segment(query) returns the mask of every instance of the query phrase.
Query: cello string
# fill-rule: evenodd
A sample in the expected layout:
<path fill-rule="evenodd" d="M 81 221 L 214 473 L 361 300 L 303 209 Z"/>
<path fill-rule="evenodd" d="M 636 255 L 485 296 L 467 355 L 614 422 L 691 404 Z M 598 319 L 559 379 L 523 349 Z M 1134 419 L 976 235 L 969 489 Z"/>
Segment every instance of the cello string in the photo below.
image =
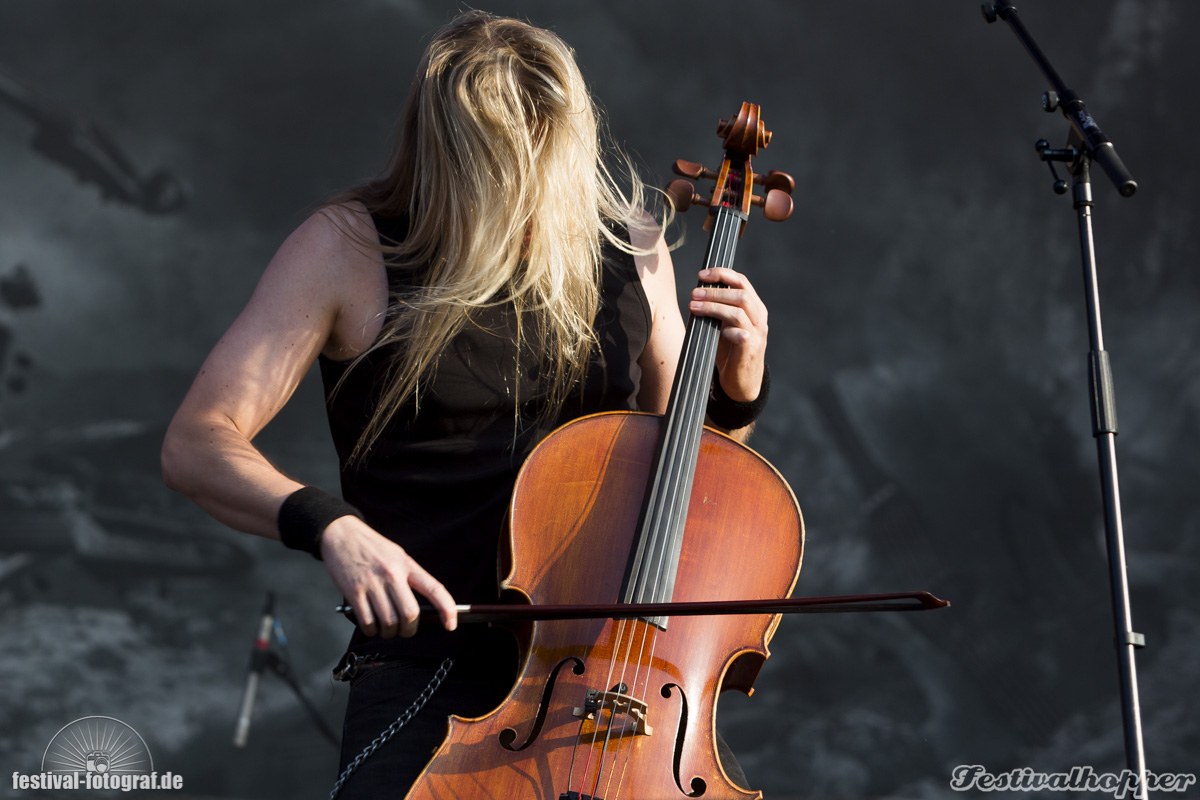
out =
<path fill-rule="evenodd" d="M 654 497 L 648 511 L 649 534 L 653 539 L 651 567 L 639 562 L 631 582 L 635 588 L 632 599 L 644 599 L 648 581 L 655 589 L 654 598 L 664 600 L 664 593 L 673 591 L 675 567 L 670 562 L 678 560 L 689 498 L 683 497 L 695 474 L 695 458 L 703 429 L 702 402 L 708 393 L 701 391 L 711 379 L 711 366 L 700 375 L 700 366 L 714 363 L 720 330 L 693 315 L 689 328 L 677 385 L 680 396 L 669 411 L 663 452 L 655 485 L 666 483 L 666 503 Z M 607 686 L 631 698 L 641 697 L 644 709 L 651 669 L 644 661 L 648 640 L 652 660 L 658 638 L 651 633 L 652 624 L 644 623 L 632 685 L 626 692 L 620 692 L 629 670 L 635 635 L 625 643 L 625 627 L 622 620 L 610 661 Z M 706 267 L 714 267 L 731 261 L 736 238 L 731 234 L 741 220 L 718 205 L 715 215 L 715 230 L 706 259 Z M 603 773 L 619 705 L 618 701 L 609 704 L 609 718 L 594 787 L 598 789 Z M 597 712 L 588 759 L 582 777 L 586 785 L 603 715 L 603 702 Z M 621 716 L 619 737 L 623 740 L 627 733 L 633 709 L 629 707 Z M 618 683 L 611 682 L 618 660 L 621 664 L 621 677 Z M 619 771 L 624 776 L 633 748 L 626 747 L 625 766 Z M 640 688 L 643 666 L 647 667 L 645 686 Z M 569 779 L 574 779 L 574 752 Z M 615 768 L 609 775 L 609 788 L 616 772 Z M 666 465 L 666 476 L 661 475 L 663 461 Z M 664 579 L 668 570 L 671 574 L 670 582 Z M 619 658 L 618 650 L 625 651 Z"/>
<path fill-rule="evenodd" d="M 669 412 L 673 418 L 669 426 L 670 436 L 664 458 L 672 467 L 666 489 L 667 500 L 663 505 L 667 519 L 652 532 L 657 538 L 656 569 L 647 571 L 647 577 L 652 577 L 658 588 L 655 598 L 666 602 L 672 598 L 662 596 L 665 591 L 673 592 L 673 586 L 664 586 L 664 574 L 671 566 L 667 551 L 678 551 L 676 546 L 682 538 L 689 497 L 683 497 L 694 476 L 698 445 L 703 429 L 703 409 L 717 342 L 713 329 L 693 316 L 682 364 L 679 368 L 683 374 L 678 382 L 679 394 Z M 705 264 L 712 267 L 728 251 L 732 255 L 733 230 L 738 220 L 718 208 L 713 239 Z"/>
<path fill-rule="evenodd" d="M 672 589 L 665 582 L 666 573 L 672 566 L 669 556 L 681 534 L 680 527 L 687 510 L 682 496 L 688 476 L 687 462 L 694 446 L 695 431 L 702 423 L 698 401 L 698 373 L 697 360 L 704 360 L 705 327 L 693 316 L 690 322 L 682 360 L 678 368 L 680 375 L 676 382 L 677 394 L 668 413 L 662 459 L 666 464 L 660 487 L 660 504 L 652 510 L 654 516 L 650 533 L 654 538 L 653 558 L 639 580 L 644 585 L 648 583 L 656 588 L 652 595 L 658 601 L 669 600 L 664 594 Z M 722 219 L 718 216 L 717 230 L 713 240 L 719 244 L 724 237 Z M 711 263 L 714 246 L 710 246 L 707 262 Z M 643 598 L 648 592 L 644 587 L 640 594 Z"/>
<path fill-rule="evenodd" d="M 580 742 L 584 736 L 583 730 L 586 722 L 586 714 L 582 714 L 580 718 L 579 726 L 574 745 L 572 746 L 567 779 L 567 783 L 568 795 L 573 784 L 576 759 L 579 750 Z M 585 784 L 581 782 L 581 787 Z M 590 765 L 590 756 L 588 762 Z"/>
<path fill-rule="evenodd" d="M 649 550 L 652 559 L 639 565 L 640 572 L 634 578 L 637 589 L 632 599 L 645 600 L 648 586 L 661 581 L 661 573 L 665 559 L 664 554 L 672 517 L 670 503 L 677 478 L 677 471 L 669 469 L 659 474 L 656 482 L 659 492 L 653 494 L 647 512 L 646 535 L 653 537 L 654 544 Z M 614 652 L 613 668 L 618 660 L 621 665 L 620 678 L 614 682 L 610 673 L 609 685 L 619 687 L 629 678 L 630 661 L 636 664 L 630 697 L 641 695 L 644 703 L 647 690 L 640 686 L 642 660 L 653 625 L 644 622 L 641 639 L 638 646 L 639 658 L 632 659 L 636 635 L 631 635 L 628 640 L 619 642 L 620 655 Z M 668 412 L 663 452 L 660 458 L 663 463 L 671 466 L 677 459 L 674 450 L 680 416 L 685 416 L 679 409 L 686 411 L 688 392 L 682 392 L 684 403 L 677 397 Z M 617 724 L 614 715 L 610 715 L 610 724 L 606 730 L 602 759 L 608 755 L 608 747 Z M 618 737 L 623 740 L 627 734 L 630 721 L 629 714 L 622 714 Z M 595 797 L 605 770 L 603 760 L 592 787 L 592 795 Z M 609 770 L 606 797 L 614 777 L 625 774 L 626 768 Z M 627 767 L 633 747 L 627 747 L 623 764 Z M 684 349 L 685 359 L 694 349 L 690 341 Z M 686 382 L 679 381 L 676 389 L 687 387 Z M 680 365 L 681 372 L 688 372 L 686 362 Z M 693 338 L 694 329 L 689 329 L 689 339 Z M 665 512 L 667 520 L 664 524 L 662 517 Z"/>
<path fill-rule="evenodd" d="M 605 691 L 605 687 L 611 687 L 618 659 L 617 654 L 625 637 L 625 630 L 627 621 L 632 628 L 632 620 L 617 620 L 617 628 L 613 645 L 609 660 L 609 669 L 603 685 L 599 691 Z M 599 729 L 602 718 L 602 707 L 597 710 L 591 740 L 588 745 L 588 757 L 580 777 L 579 796 L 583 797 L 596 748 L 599 738 Z M 608 743 L 608 734 L 612 731 L 610 725 L 601 749 L 600 760 L 597 770 L 597 784 L 603 771 L 603 759 L 607 751 Z M 581 745 L 578 739 L 573 746 L 572 764 L 571 771 L 568 777 L 568 788 L 572 785 L 574 769 L 574 752 Z M 587 719 L 585 710 L 581 724 L 581 740 L 583 722 Z"/>
<path fill-rule="evenodd" d="M 689 497 L 683 497 L 694 476 L 696 458 L 703 431 L 703 412 L 720 332 L 710 323 L 698 320 L 693 316 L 679 369 L 682 375 L 678 382 L 679 394 L 669 413 L 683 426 L 682 443 L 673 437 L 668 444 L 672 452 L 664 452 L 663 459 L 673 467 L 669 476 L 666 531 L 655 530 L 659 542 L 657 563 L 658 583 L 663 584 L 663 573 L 672 566 L 666 552 L 676 550 L 673 544 L 682 538 Z M 741 219 L 719 207 L 716 216 L 715 229 L 705 267 L 712 267 L 731 262 Z M 657 641 L 657 629 L 646 623 L 643 633 L 629 696 L 640 700 L 648 710 L 649 677 Z M 626 748 L 621 768 L 611 770 L 603 793 L 610 798 L 613 779 L 617 778 L 618 793 L 632 757 L 632 746 Z M 627 735 L 631 713 L 622 716 L 620 737 Z M 638 692 L 643 665 L 646 669 L 644 686 Z M 630 660 L 627 655 L 623 664 L 622 683 Z M 673 586 L 659 586 L 659 592 L 673 590 Z M 592 792 L 599 788 L 599 773 Z M 649 663 L 645 657 L 649 639 Z"/>
<path fill-rule="evenodd" d="M 614 767 L 609 773 L 608 783 L 605 790 L 606 798 L 611 787 L 613 777 L 618 772 L 615 764 L 619 759 L 622 764 L 619 774 L 623 777 L 636 745 L 634 741 L 626 737 L 632 710 L 631 705 L 628 713 L 622 714 L 620 731 L 617 736 L 618 742 L 623 744 L 624 759 L 620 759 L 620 751 L 613 757 Z M 606 758 L 614 727 L 613 721 L 615 713 L 610 712 L 610 723 L 607 728 L 600 763 L 592 789 L 592 797 L 598 797 L 597 792 L 605 770 L 604 758 Z M 643 622 L 642 647 L 643 653 L 646 638 L 656 639 L 657 629 L 651 624 Z M 632 700 L 637 697 L 637 682 L 641 664 L 634 677 L 634 683 L 623 694 Z M 637 636 L 630 636 L 630 651 L 632 648 L 632 640 Z M 650 671 L 647 670 L 646 681 L 648 685 Z M 645 705 L 645 693 L 643 689 L 642 701 Z M 623 666 L 628 667 L 628 655 Z M 622 785 L 620 780 L 618 786 Z"/>
<path fill-rule="evenodd" d="M 655 532 L 657 539 L 655 569 L 647 574 L 657 588 L 655 599 L 661 602 L 669 601 L 674 581 L 665 581 L 666 573 L 675 567 L 681 545 L 692 480 L 694 476 L 700 439 L 703 431 L 703 416 L 719 332 L 709 319 L 692 316 L 678 382 L 679 395 L 671 410 L 672 419 L 669 425 L 669 452 L 663 455 L 671 469 L 666 485 L 666 499 L 662 506 L 666 518 Z M 706 259 L 706 267 L 711 267 L 731 256 L 736 238 L 731 235 L 738 221 L 722 207 L 718 207 L 713 238 Z"/>
<path fill-rule="evenodd" d="M 672 533 L 679 515 L 673 505 L 677 503 L 680 477 L 678 469 L 671 468 L 679 462 L 679 425 L 695 416 L 695 380 L 687 380 L 695 371 L 696 339 L 701 328 L 690 324 L 684 351 L 684 361 L 678 368 L 683 377 L 676 383 L 679 394 L 667 415 L 664 450 L 660 459 L 669 467 L 661 474 L 647 512 L 647 535 L 652 537 L 653 545 L 647 548 L 650 555 L 649 564 L 641 563 L 633 580 L 635 587 L 634 600 L 646 600 L 649 587 L 663 584 L 662 577 L 669 564 L 665 554 L 671 549 Z M 630 660 L 637 664 L 629 697 L 637 697 L 643 659 L 652 624 L 644 624 L 637 659 L 631 658 L 635 636 L 630 637 L 628 644 L 621 642 L 619 648 L 625 651 L 620 656 L 614 651 L 608 686 L 624 685 L 629 675 Z M 624 714 L 620 723 L 620 737 L 628 733 L 630 715 Z M 606 731 L 602 758 L 607 752 L 614 726 L 609 726 Z M 619 680 L 615 682 L 611 679 L 618 660 L 622 666 Z M 642 702 L 647 691 L 642 688 Z"/>
<path fill-rule="evenodd" d="M 679 515 L 672 506 L 677 503 L 679 475 L 676 465 L 679 461 L 679 428 L 686 421 L 695 417 L 695 380 L 685 380 L 695 372 L 694 361 L 697 338 L 702 329 L 694 324 L 689 326 L 683 354 L 683 363 L 678 367 L 683 376 L 677 382 L 678 397 L 673 402 L 665 420 L 664 444 L 648 503 L 646 520 L 642 533 L 650 539 L 646 548 L 649 559 L 638 563 L 631 578 L 632 592 L 629 596 L 634 602 L 660 598 L 658 593 L 650 594 L 650 587 L 662 584 L 675 521 Z M 627 639 L 623 620 L 610 659 L 609 673 L 603 688 L 618 688 L 626 682 L 637 636 L 632 626 Z M 629 697 L 637 697 L 637 684 L 641 677 L 641 660 L 646 650 L 646 641 L 653 625 L 645 622 L 638 647 L 639 655 Z M 604 760 L 607 756 L 615 726 L 610 711 L 610 724 L 606 727 L 594 789 L 598 786 L 604 772 Z M 585 785 L 599 738 L 599 716 L 593 733 L 589 758 L 583 774 Z M 622 714 L 619 738 L 624 738 L 628 731 L 629 714 Z M 644 703 L 646 689 L 642 689 L 642 699 Z M 618 662 L 621 674 L 616 678 Z"/>
<path fill-rule="evenodd" d="M 653 597 L 661 601 L 669 598 L 663 597 L 662 570 L 671 566 L 662 551 L 673 543 L 670 514 L 678 511 L 679 499 L 677 490 L 681 479 L 686 481 L 686 476 L 679 476 L 680 451 L 687 452 L 688 447 L 694 445 L 689 436 L 697 426 L 690 423 L 698 417 L 702 420 L 700 404 L 706 395 L 707 375 L 697 375 L 697 362 L 702 363 L 715 351 L 711 321 L 707 318 L 697 318 L 693 315 L 689 324 L 682 362 L 679 367 L 681 378 L 676 380 L 677 395 L 667 418 L 664 436 L 666 455 L 663 459 L 667 467 L 659 467 L 659 486 L 665 486 L 666 498 L 651 508 L 656 517 L 650 521 L 657 545 L 655 558 L 660 569 L 645 571 L 639 575 L 637 589 L 639 599 L 647 599 L 648 583 L 662 587 Z M 705 266 L 711 267 L 724 260 L 719 254 L 729 248 L 730 216 L 724 206 L 718 206 L 715 217 L 714 233 L 705 257 Z M 660 517 L 664 513 L 669 516 L 665 523 Z"/>
<path fill-rule="evenodd" d="M 645 597 L 647 581 L 658 589 L 652 596 L 662 603 L 671 599 L 664 594 L 672 588 L 664 579 L 665 572 L 672 569 L 675 558 L 668 558 L 668 550 L 677 555 L 682 536 L 681 526 L 689 500 L 681 495 L 689 486 L 695 470 L 695 454 L 702 431 L 703 413 L 719 332 L 711 319 L 691 316 L 682 361 L 678 368 L 681 374 L 676 381 L 677 395 L 667 416 L 663 460 L 666 466 L 662 482 L 665 499 L 653 508 L 652 533 L 656 547 L 652 563 L 657 569 L 647 569 L 639 578 L 639 597 Z M 740 220 L 722 206 L 717 209 L 714 233 L 705 260 L 707 268 L 732 257 L 736 239 L 732 234 Z M 700 367 L 706 364 L 710 367 L 706 370 Z"/>

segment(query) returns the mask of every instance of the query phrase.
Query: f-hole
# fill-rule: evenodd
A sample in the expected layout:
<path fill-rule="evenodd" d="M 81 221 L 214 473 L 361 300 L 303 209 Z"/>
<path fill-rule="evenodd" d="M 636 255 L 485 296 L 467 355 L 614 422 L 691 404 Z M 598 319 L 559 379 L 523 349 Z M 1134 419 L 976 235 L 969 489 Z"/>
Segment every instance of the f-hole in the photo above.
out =
<path fill-rule="evenodd" d="M 681 708 L 674 749 L 673 766 L 673 775 L 679 791 L 688 797 L 702 797 L 707 789 L 707 784 L 700 776 L 692 777 L 689 783 L 690 792 L 683 788 L 680 770 L 688 720 L 688 705 L 686 695 L 681 687 L 673 683 L 669 683 L 662 686 L 660 693 L 665 698 L 670 698 L 674 690 L 678 690 Z"/>
<path fill-rule="evenodd" d="M 582 675 L 585 670 L 584 662 L 577 657 L 571 656 L 558 663 L 549 676 L 544 686 L 535 721 L 529 736 L 525 742 L 518 746 L 512 745 L 517 736 L 517 731 L 513 728 L 506 728 L 498 734 L 498 739 L 501 746 L 512 752 L 518 752 L 526 748 L 535 741 L 540 734 L 548 712 L 549 702 L 554 690 L 558 674 L 562 668 L 568 664 L 572 664 L 572 670 L 575 675 Z"/>

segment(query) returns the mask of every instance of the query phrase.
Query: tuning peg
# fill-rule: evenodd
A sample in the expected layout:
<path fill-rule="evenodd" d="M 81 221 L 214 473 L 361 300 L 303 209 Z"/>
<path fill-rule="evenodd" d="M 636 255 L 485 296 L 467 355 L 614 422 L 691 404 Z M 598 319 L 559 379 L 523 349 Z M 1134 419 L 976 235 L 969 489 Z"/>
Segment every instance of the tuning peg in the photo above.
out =
<path fill-rule="evenodd" d="M 677 159 L 674 163 L 672 168 L 675 173 L 684 177 L 695 180 L 702 179 L 716 179 L 717 173 L 699 163 L 681 159 Z"/>
<path fill-rule="evenodd" d="M 784 221 L 791 216 L 794 206 L 791 196 L 784 190 L 777 188 L 769 189 L 765 198 L 756 195 L 751 198 L 752 205 L 763 207 L 764 217 L 770 221 Z"/>
<path fill-rule="evenodd" d="M 764 186 L 768 191 L 773 190 L 779 190 L 789 195 L 793 194 L 795 187 L 795 181 L 789 174 L 776 170 L 772 170 L 764 175 L 758 174 L 754 174 L 754 182 Z"/>
<path fill-rule="evenodd" d="M 709 200 L 695 193 L 693 184 L 686 180 L 678 179 L 671 182 L 665 190 L 672 203 L 673 207 L 678 211 L 685 212 L 692 204 L 709 205 Z"/>

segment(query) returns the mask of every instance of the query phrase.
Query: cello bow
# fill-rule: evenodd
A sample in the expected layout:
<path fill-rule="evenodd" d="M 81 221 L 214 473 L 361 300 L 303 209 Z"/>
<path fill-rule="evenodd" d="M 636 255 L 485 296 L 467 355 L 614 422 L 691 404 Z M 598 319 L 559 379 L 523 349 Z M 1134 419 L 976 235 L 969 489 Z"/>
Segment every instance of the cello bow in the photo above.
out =
<path fill-rule="evenodd" d="M 632 619 L 649 616 L 683 616 L 757 614 L 844 613 L 918 611 L 936 610 L 950 606 L 950 602 L 927 591 L 802 597 L 777 599 L 653 603 L 524 605 L 518 604 L 462 604 L 455 606 L 461 623 L 489 623 L 511 621 L 539 621 L 593 619 Z M 437 620 L 437 610 L 423 605 L 420 610 L 421 620 Z M 356 621 L 352 607 L 346 603 L 334 608 L 352 622 Z"/>

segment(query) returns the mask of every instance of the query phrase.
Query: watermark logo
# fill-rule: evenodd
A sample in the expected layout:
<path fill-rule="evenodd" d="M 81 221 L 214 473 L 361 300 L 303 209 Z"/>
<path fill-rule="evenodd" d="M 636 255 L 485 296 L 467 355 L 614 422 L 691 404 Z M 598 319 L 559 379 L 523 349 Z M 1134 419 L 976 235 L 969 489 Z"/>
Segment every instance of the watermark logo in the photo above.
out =
<path fill-rule="evenodd" d="M 40 772 L 34 774 L 12 773 L 12 789 L 17 790 L 115 790 L 119 791 L 181 789 L 183 785 L 182 777 L 169 772 L 159 773 L 155 771 L 151 754 L 143 738 L 132 727 L 120 720 L 105 716 L 90 716 L 73 721 L 59 730 L 50 741 L 43 756 Z"/>
<path fill-rule="evenodd" d="M 1086 792 L 1110 794 L 1118 800 L 1145 796 L 1140 790 L 1138 775 L 1128 769 L 1118 773 L 1097 773 L 1091 766 L 1074 766 L 1067 772 L 1045 773 L 1024 767 L 994 774 L 982 765 L 960 765 L 952 769 L 950 787 L 956 791 L 1006 792 L 1057 791 Z M 1197 783 L 1196 774 L 1180 773 L 1146 773 L 1146 787 L 1150 793 L 1171 792 L 1184 792 Z"/>
<path fill-rule="evenodd" d="M 153 772 L 153 761 L 145 741 L 131 726 L 119 720 L 104 716 L 92 716 L 75 720 L 58 731 L 47 746 L 41 765 L 42 773 L 70 773 L 81 772 L 89 774 L 139 775 Z"/>

